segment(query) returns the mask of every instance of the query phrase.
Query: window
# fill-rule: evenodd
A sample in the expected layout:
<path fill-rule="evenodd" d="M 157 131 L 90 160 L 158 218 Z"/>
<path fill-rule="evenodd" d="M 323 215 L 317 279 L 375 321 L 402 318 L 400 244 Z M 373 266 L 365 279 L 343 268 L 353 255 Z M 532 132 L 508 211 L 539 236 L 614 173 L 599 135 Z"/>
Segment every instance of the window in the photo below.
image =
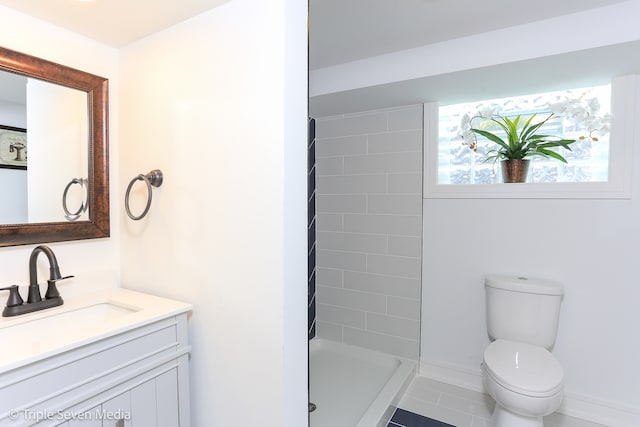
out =
<path fill-rule="evenodd" d="M 490 149 L 496 145 L 482 136 L 477 136 L 477 152 L 470 150 L 468 146 L 462 144 L 462 140 L 458 133 L 463 115 L 467 114 L 472 117 L 483 109 L 494 108 L 503 116 L 511 118 L 521 115 L 523 120 L 535 114 L 532 123 L 540 122 L 552 113 L 550 105 L 562 103 L 565 109 L 570 108 L 569 114 L 556 115 L 540 129 L 540 133 L 548 135 L 556 135 L 577 141 L 571 145 L 572 151 L 554 149 L 567 159 L 567 163 L 538 156 L 530 157 L 531 163 L 528 182 L 606 182 L 608 178 L 609 144 L 609 135 L 607 131 L 593 139 L 589 137 L 590 131 L 582 117 L 590 116 L 608 117 L 610 113 L 610 85 L 581 89 L 483 101 L 478 103 L 457 104 L 439 107 L 438 168 L 438 184 L 485 184 L 501 182 L 500 170 L 494 160 L 484 161 Z M 474 127 L 487 125 L 489 130 L 504 138 L 504 133 L 492 122 L 476 116 Z M 571 121 L 571 116 L 580 118 Z M 590 105 L 595 106 L 588 112 Z"/>
<path fill-rule="evenodd" d="M 465 197 L 626 198 L 630 197 L 630 179 L 631 149 L 638 98 L 635 94 L 639 76 L 618 77 L 609 85 L 468 103 L 451 105 L 425 104 L 425 197 Z M 494 143 L 477 134 L 477 153 L 464 144 L 460 134 L 461 117 L 466 113 L 473 117 L 484 109 L 497 109 L 500 115 L 511 118 L 520 115 L 525 119 L 536 113 L 533 122 L 539 122 L 554 112 L 555 116 L 541 128 L 544 134 L 576 140 L 569 151 L 558 149 L 559 154 L 567 159 L 567 163 L 539 156 L 532 157 L 527 184 L 502 184 L 499 164 L 491 160 L 484 162 L 488 151 L 495 147 Z M 583 112 L 589 101 L 598 103 L 600 107 L 597 116 L 606 120 L 586 125 L 595 115 L 582 114 L 582 119 L 572 117 Z M 492 124 L 489 120 L 479 117 L 473 121 L 474 127 Z M 590 133 L 594 128 L 608 130 L 612 132 Z M 488 129 L 498 135 L 499 128 Z M 613 118 L 605 119 L 611 113 Z M 612 94 L 615 101 L 612 105 Z"/>

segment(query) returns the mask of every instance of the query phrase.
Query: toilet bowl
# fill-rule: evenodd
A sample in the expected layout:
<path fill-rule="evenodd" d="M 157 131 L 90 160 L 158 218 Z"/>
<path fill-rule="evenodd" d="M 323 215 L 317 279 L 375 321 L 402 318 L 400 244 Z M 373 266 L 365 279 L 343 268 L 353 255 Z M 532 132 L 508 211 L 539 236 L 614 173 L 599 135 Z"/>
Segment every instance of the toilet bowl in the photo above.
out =
<path fill-rule="evenodd" d="M 488 335 L 492 341 L 484 351 L 482 367 L 484 388 L 496 402 L 491 421 L 492 427 L 543 427 L 542 417 L 555 411 L 561 404 L 563 397 L 564 375 L 561 365 L 549 351 L 556 339 L 561 304 L 564 294 L 564 289 L 561 283 L 549 280 L 519 276 L 488 275 L 485 279 L 487 326 Z"/>
<path fill-rule="evenodd" d="M 492 416 L 491 423 L 493 427 L 543 427 L 542 417 L 553 413 L 561 404 L 563 397 L 564 376 L 562 367 L 552 354 L 543 347 L 509 340 L 499 339 L 489 345 L 484 352 L 482 368 L 485 389 L 496 402 L 496 407 Z"/>

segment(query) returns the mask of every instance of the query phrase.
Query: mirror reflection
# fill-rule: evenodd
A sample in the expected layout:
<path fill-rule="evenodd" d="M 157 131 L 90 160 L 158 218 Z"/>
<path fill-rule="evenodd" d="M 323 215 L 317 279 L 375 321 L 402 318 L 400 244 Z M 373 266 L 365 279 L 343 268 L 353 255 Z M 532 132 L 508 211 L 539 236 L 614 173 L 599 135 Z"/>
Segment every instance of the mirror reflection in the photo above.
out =
<path fill-rule="evenodd" d="M 21 75 L 0 71 L 0 182 L 2 186 L 0 193 L 0 224 L 14 224 L 88 220 L 87 197 L 89 125 L 87 92 Z"/>

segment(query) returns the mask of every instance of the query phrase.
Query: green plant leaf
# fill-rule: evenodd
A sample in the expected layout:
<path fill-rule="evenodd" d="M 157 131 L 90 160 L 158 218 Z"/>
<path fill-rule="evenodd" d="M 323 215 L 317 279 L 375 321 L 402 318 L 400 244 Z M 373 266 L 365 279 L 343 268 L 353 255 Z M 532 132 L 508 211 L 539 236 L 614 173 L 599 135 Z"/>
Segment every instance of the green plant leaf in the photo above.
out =
<path fill-rule="evenodd" d="M 524 121 L 522 115 L 518 115 L 512 118 L 496 115 L 489 119 L 485 119 L 483 128 L 492 122 L 505 132 L 506 138 L 504 139 L 492 132 L 472 127 L 471 131 L 498 145 L 498 148 L 489 150 L 484 161 L 503 159 L 522 159 L 532 156 L 550 157 L 566 163 L 566 158 L 549 148 L 561 147 L 567 150 L 572 151 L 569 145 L 577 141 L 573 139 L 562 139 L 556 136 L 535 134 L 545 123 L 555 116 L 553 112 L 542 121 L 532 124 L 536 114 L 531 115 Z M 519 131 L 519 126 L 523 120 L 524 124 Z"/>
<path fill-rule="evenodd" d="M 556 152 L 551 150 L 548 150 L 543 148 L 539 148 L 537 152 L 533 152 L 532 154 L 538 155 L 542 155 L 546 157 L 551 157 L 556 159 L 565 163 L 567 163 L 567 160 L 562 156 Z"/>
<path fill-rule="evenodd" d="M 575 142 L 575 140 L 570 140 L 568 139 L 566 140 L 562 139 L 564 140 L 559 140 L 551 141 L 540 144 L 537 144 L 538 148 L 544 148 L 561 147 L 568 150 L 568 151 L 572 151 L 570 146 L 569 145 Z"/>
<path fill-rule="evenodd" d="M 507 117 L 502 117 L 502 119 L 506 125 L 505 129 L 508 137 L 509 145 L 512 149 L 517 149 L 516 145 L 517 145 L 519 141 L 517 129 L 517 126 L 520 120 L 519 114 L 514 120 L 511 120 Z"/>
<path fill-rule="evenodd" d="M 528 129 L 531 122 L 536 115 L 536 114 L 531 115 L 527 121 L 526 121 L 521 133 L 520 134 L 520 140 L 527 140 L 527 136 L 531 133 Z"/>
<path fill-rule="evenodd" d="M 508 150 L 509 148 L 506 142 L 496 135 L 490 132 L 479 129 L 473 128 L 470 130 L 480 135 L 481 135 L 495 143 L 499 145 L 503 148 Z"/>
<path fill-rule="evenodd" d="M 523 129 L 522 135 L 523 133 L 522 139 L 532 138 L 531 137 L 530 135 L 536 134 L 534 133 L 550 119 L 555 115 L 552 112 L 547 118 L 540 122 L 536 124 L 532 125 L 527 129 Z M 535 115 L 535 113 L 527 123 L 528 124 Z M 549 136 L 544 136 L 547 137 Z"/>

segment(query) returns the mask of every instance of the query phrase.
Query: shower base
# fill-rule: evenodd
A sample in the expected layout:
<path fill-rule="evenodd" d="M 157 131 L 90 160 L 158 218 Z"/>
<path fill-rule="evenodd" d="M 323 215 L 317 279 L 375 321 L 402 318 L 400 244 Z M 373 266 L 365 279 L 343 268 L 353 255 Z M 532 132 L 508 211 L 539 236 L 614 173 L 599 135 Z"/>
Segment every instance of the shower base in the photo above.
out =
<path fill-rule="evenodd" d="M 415 375 L 416 369 L 416 362 L 358 347 L 318 338 L 314 338 L 309 345 L 310 401 L 317 406 L 310 414 L 310 427 L 381 427 L 386 426 L 404 392 Z"/>

